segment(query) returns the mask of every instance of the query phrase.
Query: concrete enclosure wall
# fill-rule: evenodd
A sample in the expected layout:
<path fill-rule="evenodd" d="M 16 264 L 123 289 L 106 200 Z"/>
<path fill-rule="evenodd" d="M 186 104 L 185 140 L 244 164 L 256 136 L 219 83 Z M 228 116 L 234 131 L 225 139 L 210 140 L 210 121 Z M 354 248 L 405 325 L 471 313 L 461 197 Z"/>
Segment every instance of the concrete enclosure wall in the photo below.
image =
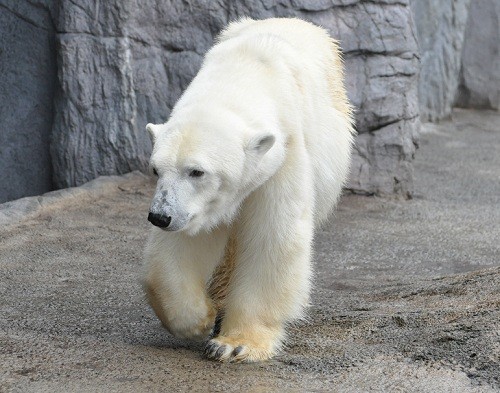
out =
<path fill-rule="evenodd" d="M 416 17 L 423 67 L 420 79 L 420 109 L 417 95 L 418 49 L 408 0 L 381 0 L 376 2 L 357 0 L 261 0 L 215 1 L 113 0 L 98 2 L 86 0 L 0 0 L 0 202 L 47 191 L 53 188 L 79 185 L 100 175 L 124 173 L 136 169 L 145 170 L 151 146 L 144 132 L 145 123 L 165 121 L 178 97 L 197 71 L 204 54 L 221 28 L 241 15 L 262 18 L 277 16 L 303 18 L 323 26 L 340 41 L 345 53 L 346 76 L 349 95 L 356 108 L 358 136 L 349 187 L 356 192 L 381 194 L 396 193 L 408 196 L 412 190 L 412 163 L 419 124 L 419 110 L 425 119 L 439 119 L 448 114 L 456 96 L 458 76 L 462 75 L 458 96 L 460 105 L 495 105 L 495 85 L 477 81 L 478 76 L 488 72 L 488 81 L 498 75 L 498 41 L 488 37 L 488 48 L 496 43 L 497 61 L 477 62 L 477 52 L 483 40 L 477 31 L 498 31 L 498 7 L 493 0 L 485 0 L 471 15 L 486 13 L 489 22 L 478 30 L 470 19 L 466 30 L 467 0 L 412 0 L 412 8 Z"/>
<path fill-rule="evenodd" d="M 97 5 L 86 1 L 76 8 L 73 2 L 62 1 L 57 35 L 60 93 L 56 103 L 56 116 L 53 132 L 52 154 L 56 184 L 61 187 L 77 185 L 103 174 L 120 173 L 146 168 L 150 149 L 144 129 L 147 122 L 164 122 L 183 89 L 198 70 L 204 54 L 213 43 L 215 36 L 230 21 L 246 15 L 254 18 L 283 17 L 300 17 L 326 27 L 341 42 L 346 55 L 347 82 L 351 99 L 358 109 L 357 126 L 360 134 L 351 187 L 359 192 L 380 193 L 411 193 L 411 162 L 418 123 L 416 80 L 418 65 L 416 40 L 413 32 L 409 7 L 401 2 L 388 1 L 377 4 L 354 1 L 333 2 L 289 1 L 230 1 L 214 3 L 210 0 L 196 0 L 189 5 L 179 2 L 149 1 L 147 6 L 135 0 L 102 2 Z"/>
<path fill-rule="evenodd" d="M 416 82 L 418 67 L 417 46 L 409 6 L 406 1 L 385 0 L 377 3 L 358 0 L 314 1 L 299 0 L 277 1 L 246 0 L 214 2 L 210 0 L 198 0 L 190 2 L 149 0 L 75 1 L 63 0 L 50 2 L 26 1 L 53 16 L 46 24 L 54 27 L 57 63 L 57 89 L 55 97 L 47 93 L 46 102 L 54 102 L 55 117 L 52 125 L 51 146 L 53 177 L 56 187 L 79 185 L 100 175 L 124 173 L 136 169 L 145 170 L 151 146 L 144 131 L 145 123 L 165 121 L 176 100 L 198 70 L 204 54 L 213 43 L 214 37 L 228 22 L 242 16 L 261 18 L 277 16 L 302 18 L 324 26 L 332 35 L 340 40 L 346 55 L 346 71 L 349 94 L 357 109 L 358 142 L 350 187 L 355 191 L 369 193 L 400 193 L 408 196 L 412 187 L 412 160 L 418 128 L 418 112 Z M 0 0 L 3 9 L 22 19 L 28 10 L 15 14 L 16 1 Z"/>

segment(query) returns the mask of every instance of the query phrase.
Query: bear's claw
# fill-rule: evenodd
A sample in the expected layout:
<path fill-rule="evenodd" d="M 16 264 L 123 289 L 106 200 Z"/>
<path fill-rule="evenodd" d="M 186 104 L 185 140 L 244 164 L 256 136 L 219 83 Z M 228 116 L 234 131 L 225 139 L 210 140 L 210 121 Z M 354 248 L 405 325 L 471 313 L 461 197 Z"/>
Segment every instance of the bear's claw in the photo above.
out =
<path fill-rule="evenodd" d="M 244 347 L 240 345 L 241 346 L 236 347 L 233 352 L 232 355 L 236 357 L 237 356 L 244 350 Z"/>
<path fill-rule="evenodd" d="M 221 337 L 210 340 L 205 347 L 205 356 L 209 359 L 224 362 L 230 362 L 234 363 L 241 362 L 252 362 L 266 360 L 272 357 L 273 353 L 262 349 L 263 348 L 253 348 L 247 345 L 241 345 L 237 343 L 233 343 L 221 342 L 222 340 L 227 341 L 222 337 Z"/>
<path fill-rule="evenodd" d="M 228 360 L 232 353 L 232 347 L 228 345 L 223 344 L 210 340 L 205 349 L 205 356 L 208 358 L 213 360 L 226 361 Z"/>
<path fill-rule="evenodd" d="M 217 343 L 210 341 L 209 341 L 206 346 L 204 352 L 205 355 L 209 358 L 213 357 L 212 356 L 212 355 L 218 347 Z"/>

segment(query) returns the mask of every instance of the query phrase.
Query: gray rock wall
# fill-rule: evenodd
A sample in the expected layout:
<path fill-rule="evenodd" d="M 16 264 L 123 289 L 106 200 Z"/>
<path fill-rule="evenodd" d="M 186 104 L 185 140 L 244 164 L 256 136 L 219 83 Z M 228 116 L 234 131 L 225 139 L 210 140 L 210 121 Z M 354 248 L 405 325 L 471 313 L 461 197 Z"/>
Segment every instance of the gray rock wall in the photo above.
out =
<path fill-rule="evenodd" d="M 87 0 L 0 0 L 2 73 L 0 103 L 2 126 L 0 150 L 0 183 L 4 200 L 43 192 L 52 188 L 51 175 L 57 188 L 79 185 L 99 176 L 146 169 L 151 146 L 144 130 L 146 122 L 164 122 L 181 93 L 198 70 L 204 54 L 213 43 L 213 39 L 228 22 L 243 16 L 262 18 L 277 16 L 302 18 L 323 26 L 339 39 L 344 49 L 348 93 L 357 110 L 356 117 L 359 134 L 349 187 L 356 192 L 410 195 L 412 186 L 412 160 L 419 123 L 416 84 L 418 65 L 416 40 L 408 0 L 383 0 L 376 2 L 357 0 L 248 0 L 230 1 L 194 0 L 189 2 L 156 0 L 111 0 L 98 2 Z M 57 71 L 56 92 L 53 86 Z M 51 140 L 49 157 L 49 133 Z"/>
<path fill-rule="evenodd" d="M 56 67 L 54 33 L 48 2 L 36 1 L 0 0 L 0 203 L 25 196 L 40 194 L 52 189 L 52 170 L 49 152 L 49 142 L 53 117 L 53 100 L 56 76 Z"/>
<path fill-rule="evenodd" d="M 465 33 L 464 45 L 461 60 L 460 81 L 456 105 L 464 107 L 486 108 L 500 110 L 500 26 L 499 22 L 500 14 L 500 0 L 482 0 L 471 3 L 469 11 L 469 17 Z"/>
<path fill-rule="evenodd" d="M 426 121 L 435 121 L 449 116 L 456 97 L 461 65 L 461 56 L 470 0 L 411 0 L 411 4 L 417 29 L 421 58 L 421 65 L 419 83 L 419 91 L 420 111 L 422 119 Z M 482 2 L 483 0 L 474 2 L 474 4 Z"/>
<path fill-rule="evenodd" d="M 176 100 L 200 67 L 203 55 L 213 43 L 214 36 L 230 21 L 242 16 L 261 18 L 277 16 L 302 18 L 326 27 L 334 37 L 339 38 L 346 55 L 346 71 L 349 94 L 358 111 L 356 116 L 359 135 L 350 188 L 358 192 L 410 194 L 412 181 L 412 159 L 418 126 L 416 79 L 418 65 L 416 39 L 407 1 L 384 0 L 377 3 L 356 0 L 318 1 L 293 0 L 277 1 L 244 0 L 215 2 L 208 0 L 198 0 L 189 2 L 141 1 L 135 0 L 98 2 L 63 0 L 57 28 L 59 89 L 53 135 L 52 153 L 56 185 L 60 187 L 74 186 L 104 174 L 116 174 L 146 168 L 150 147 L 144 128 L 146 123 L 165 121 Z"/>

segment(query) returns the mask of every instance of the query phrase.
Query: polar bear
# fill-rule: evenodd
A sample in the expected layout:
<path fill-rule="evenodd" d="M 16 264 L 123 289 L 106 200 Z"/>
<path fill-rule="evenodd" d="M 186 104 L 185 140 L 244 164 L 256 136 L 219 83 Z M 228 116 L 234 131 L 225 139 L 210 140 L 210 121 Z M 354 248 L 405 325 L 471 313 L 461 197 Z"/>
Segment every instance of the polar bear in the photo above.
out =
<path fill-rule="evenodd" d="M 311 275 L 311 250 L 314 228 L 323 223 L 336 204 L 347 176 L 354 135 L 352 112 L 344 87 L 341 55 L 338 47 L 325 30 L 303 20 L 278 18 L 258 21 L 246 19 L 230 24 L 206 56 L 199 72 L 176 104 L 166 124 L 148 124 L 146 128 L 154 142 L 149 166 L 158 179 L 148 218 L 153 225 L 145 250 L 144 287 L 148 301 L 165 327 L 176 337 L 198 340 L 209 339 L 204 352 L 208 358 L 223 361 L 259 361 L 271 358 L 283 346 L 286 324 L 302 317 L 309 298 Z"/>

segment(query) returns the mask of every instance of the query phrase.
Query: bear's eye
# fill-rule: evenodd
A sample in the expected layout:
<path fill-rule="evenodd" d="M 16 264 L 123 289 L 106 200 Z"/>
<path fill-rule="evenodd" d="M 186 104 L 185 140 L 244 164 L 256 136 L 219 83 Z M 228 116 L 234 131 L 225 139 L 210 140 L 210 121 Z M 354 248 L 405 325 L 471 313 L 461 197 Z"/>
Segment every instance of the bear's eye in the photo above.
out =
<path fill-rule="evenodd" d="M 192 170 L 189 174 L 190 177 L 193 177 L 198 178 L 204 175 L 204 172 L 199 170 Z"/>
<path fill-rule="evenodd" d="M 157 171 L 156 168 L 152 168 L 154 169 L 152 170 L 154 175 L 158 177 L 159 176 Z"/>

